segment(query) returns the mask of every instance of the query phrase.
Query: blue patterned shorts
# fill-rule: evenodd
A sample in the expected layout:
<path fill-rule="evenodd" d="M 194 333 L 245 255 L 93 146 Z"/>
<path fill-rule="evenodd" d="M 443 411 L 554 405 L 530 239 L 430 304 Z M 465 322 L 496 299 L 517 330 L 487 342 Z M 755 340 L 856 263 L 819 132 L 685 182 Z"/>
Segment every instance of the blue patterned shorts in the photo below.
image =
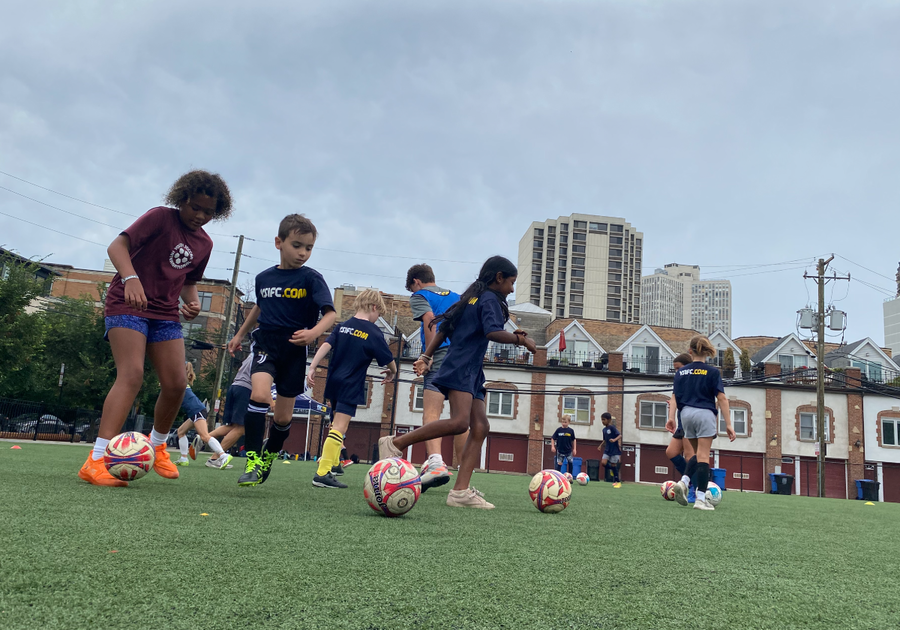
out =
<path fill-rule="evenodd" d="M 105 316 L 105 331 L 104 339 L 108 341 L 109 330 L 113 328 L 126 328 L 142 333 L 147 339 L 148 344 L 174 340 L 183 338 L 182 328 L 180 322 L 175 321 L 151 319 L 132 315 Z"/>

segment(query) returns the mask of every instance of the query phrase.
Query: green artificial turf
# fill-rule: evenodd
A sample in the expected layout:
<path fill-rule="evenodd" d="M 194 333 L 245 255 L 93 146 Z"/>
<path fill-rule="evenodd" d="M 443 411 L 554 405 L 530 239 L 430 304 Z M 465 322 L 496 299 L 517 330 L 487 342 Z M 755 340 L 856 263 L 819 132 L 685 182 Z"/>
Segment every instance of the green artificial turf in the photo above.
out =
<path fill-rule="evenodd" d="M 343 491 L 312 488 L 313 463 L 277 463 L 267 484 L 243 490 L 236 485 L 243 459 L 229 472 L 206 468 L 198 458 L 173 482 L 151 474 L 125 489 L 92 487 L 75 476 L 88 451 L 86 447 L 24 443 L 19 451 L 0 441 L 0 628 L 321 628 L 325 629 L 474 628 L 717 628 L 892 628 L 900 625 L 900 576 L 897 541 L 900 505 L 726 492 L 719 510 L 705 514 L 662 500 L 657 487 L 627 484 L 619 490 L 598 481 L 575 489 L 569 508 L 557 515 L 540 514 L 528 501 L 528 477 L 479 473 L 473 482 L 498 508 L 490 512 L 446 507 L 447 486 L 427 492 L 407 516 L 391 520 L 373 513 L 361 496 L 365 465 L 351 466 L 343 479 L 352 487 Z"/>

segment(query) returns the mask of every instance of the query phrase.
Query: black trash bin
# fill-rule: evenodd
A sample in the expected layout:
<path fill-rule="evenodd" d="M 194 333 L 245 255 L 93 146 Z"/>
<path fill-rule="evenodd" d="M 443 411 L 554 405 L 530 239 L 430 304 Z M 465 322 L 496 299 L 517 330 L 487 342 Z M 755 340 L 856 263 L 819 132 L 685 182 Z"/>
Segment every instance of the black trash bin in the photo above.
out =
<path fill-rule="evenodd" d="M 794 476 L 785 474 L 769 473 L 772 494 L 791 495 L 793 488 Z"/>
<path fill-rule="evenodd" d="M 600 460 L 591 459 L 587 461 L 587 473 L 590 480 L 595 481 L 600 481 Z"/>
<path fill-rule="evenodd" d="M 855 481 L 858 493 L 857 500 L 862 500 L 876 502 L 879 500 L 879 493 L 880 483 L 872 480 L 861 480 L 859 479 Z"/>

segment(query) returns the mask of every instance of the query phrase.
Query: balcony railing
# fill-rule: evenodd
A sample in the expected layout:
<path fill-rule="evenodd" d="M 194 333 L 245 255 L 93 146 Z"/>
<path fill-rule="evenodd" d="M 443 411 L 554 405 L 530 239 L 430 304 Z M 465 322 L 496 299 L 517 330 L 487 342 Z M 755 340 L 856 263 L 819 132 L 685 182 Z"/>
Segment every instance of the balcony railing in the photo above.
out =
<path fill-rule="evenodd" d="M 502 344 L 497 344 L 493 342 L 489 344 L 484 356 L 485 363 L 501 363 L 521 365 L 531 365 L 533 362 L 533 355 L 521 346 Z M 402 357 L 415 359 L 421 354 L 423 349 L 420 338 L 415 338 L 404 343 Z"/>

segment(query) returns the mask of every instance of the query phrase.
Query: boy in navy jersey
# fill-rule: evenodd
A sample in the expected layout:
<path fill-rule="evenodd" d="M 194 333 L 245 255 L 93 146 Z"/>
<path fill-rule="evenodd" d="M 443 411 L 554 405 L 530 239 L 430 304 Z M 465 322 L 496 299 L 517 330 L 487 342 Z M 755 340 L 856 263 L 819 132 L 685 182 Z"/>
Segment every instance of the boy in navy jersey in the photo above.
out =
<path fill-rule="evenodd" d="M 561 417 L 561 427 L 557 428 L 551 438 L 551 451 L 555 456 L 555 462 L 556 470 L 561 472 L 564 460 L 567 462 L 567 473 L 572 474 L 574 458 L 577 453 L 577 444 L 574 431 L 569 425 L 571 418 L 570 414 L 566 414 Z"/>
<path fill-rule="evenodd" d="M 251 396 L 245 419 L 246 470 L 237 483 L 245 487 L 258 485 L 267 479 L 272 465 L 289 434 L 295 397 L 303 392 L 307 354 L 306 347 L 333 325 L 336 315 L 330 291 L 321 274 L 305 265 L 311 255 L 317 236 L 316 228 L 305 216 L 295 214 L 284 217 L 274 243 L 280 254 L 281 263 L 258 274 L 255 281 L 256 303 L 241 328 L 229 343 L 228 348 L 232 355 L 239 347 L 244 336 L 258 324 L 258 329 L 253 332 L 251 348 L 254 358 L 251 370 Z M 263 441 L 273 382 L 277 393 L 274 412 L 274 422 L 263 452 Z"/>
<path fill-rule="evenodd" d="M 612 415 L 605 411 L 601 416 L 601 421 L 603 425 L 603 440 L 598 448 L 603 450 L 602 461 L 605 470 L 611 472 L 613 476 L 614 483 L 613 487 L 617 488 L 621 487 L 619 472 L 621 461 L 621 434 L 615 426 L 613 422 Z"/>
<path fill-rule="evenodd" d="M 331 402 L 333 414 L 332 422 L 312 485 L 324 488 L 347 488 L 346 484 L 339 482 L 333 473 L 339 462 L 342 445 L 351 420 L 355 415 L 357 406 L 366 404 L 367 395 L 366 380 L 367 369 L 373 359 L 382 367 L 386 367 L 382 384 L 391 383 L 397 370 L 390 350 L 382 332 L 375 324 L 379 317 L 387 309 L 378 290 L 368 289 L 360 293 L 354 303 L 355 317 L 337 325 L 326 341 L 319 349 L 308 370 L 307 381 L 310 387 L 314 387 L 317 368 L 324 357 L 331 351 L 325 390 L 325 399 Z"/>
<path fill-rule="evenodd" d="M 431 323 L 459 300 L 459 294 L 437 286 L 432 268 L 426 264 L 418 264 L 411 267 L 407 272 L 406 289 L 413 292 L 409 302 L 414 320 L 421 322 L 420 339 L 423 352 L 437 332 Z M 433 382 L 449 350 L 451 340 L 447 339 L 434 353 L 430 370 L 423 377 L 423 426 L 440 419 L 445 396 Z M 443 485 L 449 481 L 450 475 L 441 453 L 441 438 L 425 441 L 427 459 L 421 470 L 422 492 L 432 487 Z M 468 432 L 454 436 L 454 447 L 458 456 L 462 454 Z"/>

